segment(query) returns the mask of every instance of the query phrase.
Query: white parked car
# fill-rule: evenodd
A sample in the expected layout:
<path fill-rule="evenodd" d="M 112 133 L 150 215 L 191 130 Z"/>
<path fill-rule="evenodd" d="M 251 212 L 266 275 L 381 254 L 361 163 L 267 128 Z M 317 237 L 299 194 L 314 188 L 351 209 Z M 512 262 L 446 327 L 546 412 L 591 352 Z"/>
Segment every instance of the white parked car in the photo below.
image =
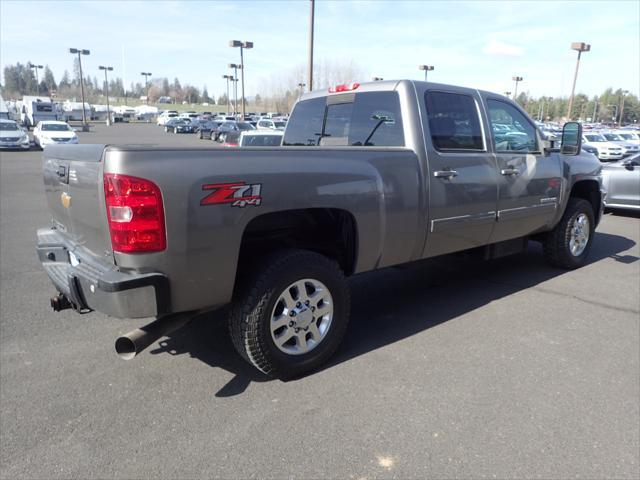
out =
<path fill-rule="evenodd" d="M 631 130 L 615 130 L 614 132 L 624 139 L 624 141 L 640 146 L 640 136 L 638 132 Z"/>
<path fill-rule="evenodd" d="M 28 150 L 30 146 L 29 138 L 27 132 L 18 125 L 15 121 L 6 119 L 0 119 L 0 149 L 19 149 Z"/>
<path fill-rule="evenodd" d="M 252 131 L 245 131 L 241 132 L 238 144 L 239 147 L 280 147 L 284 136 L 284 132 L 281 130 L 254 130 Z"/>
<path fill-rule="evenodd" d="M 582 142 L 584 146 L 596 148 L 598 153 L 597 156 L 600 160 L 618 160 L 622 158 L 624 154 L 621 146 L 615 143 L 607 141 L 605 137 L 595 132 L 583 133 Z"/>
<path fill-rule="evenodd" d="M 623 150 L 623 155 L 626 156 L 638 153 L 640 150 L 640 146 L 636 144 L 627 141 L 620 135 L 616 133 L 610 132 L 602 132 L 602 135 L 609 141 L 617 144 L 621 146 Z"/>
<path fill-rule="evenodd" d="M 179 112 L 170 110 L 168 111 L 163 111 L 157 118 L 157 125 L 160 126 L 164 126 L 167 122 L 169 119 L 178 117 L 178 113 Z"/>
<path fill-rule="evenodd" d="M 36 126 L 33 132 L 34 142 L 38 147 L 43 148 L 47 145 L 52 144 L 78 144 L 78 138 L 75 132 L 66 122 L 58 121 L 41 121 Z"/>
<path fill-rule="evenodd" d="M 279 120 L 265 119 L 263 118 L 258 121 L 256 126 L 258 130 L 284 130 L 286 126 L 286 122 Z"/>

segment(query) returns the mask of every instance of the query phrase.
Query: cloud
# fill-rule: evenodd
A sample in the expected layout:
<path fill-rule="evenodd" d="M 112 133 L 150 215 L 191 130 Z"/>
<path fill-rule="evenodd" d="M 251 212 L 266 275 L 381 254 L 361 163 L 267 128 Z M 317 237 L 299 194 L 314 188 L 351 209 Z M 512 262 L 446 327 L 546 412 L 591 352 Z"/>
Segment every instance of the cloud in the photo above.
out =
<path fill-rule="evenodd" d="M 487 55 L 508 56 L 521 56 L 525 53 L 523 48 L 514 45 L 510 45 L 499 41 L 494 39 L 492 39 L 482 48 L 482 52 Z"/>

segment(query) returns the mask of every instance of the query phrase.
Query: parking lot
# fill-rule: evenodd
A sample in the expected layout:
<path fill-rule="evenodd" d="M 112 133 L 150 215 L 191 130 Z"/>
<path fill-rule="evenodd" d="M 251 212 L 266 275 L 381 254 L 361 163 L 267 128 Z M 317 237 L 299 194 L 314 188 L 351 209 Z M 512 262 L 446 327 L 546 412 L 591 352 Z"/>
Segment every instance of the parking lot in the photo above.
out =
<path fill-rule="evenodd" d="M 127 363 L 117 358 L 112 345 L 116 337 L 145 322 L 110 318 L 96 312 L 81 316 L 69 310 L 55 314 L 48 305 L 54 289 L 35 256 L 35 229 L 48 224 L 41 174 L 41 152 L 0 152 L 0 404 L 0 477 L 4 479 L 33 478 L 435 478 L 638 478 L 640 457 L 640 216 L 608 211 L 600 224 L 588 266 L 569 272 L 546 266 L 539 245 L 532 243 L 526 254 L 486 263 L 462 257 L 446 257 L 423 265 L 389 269 L 352 278 L 352 318 L 346 340 L 327 367 L 301 379 L 285 382 L 264 377 L 235 354 L 221 313 L 202 316 Z M 90 133 L 79 132 L 80 143 L 154 143 L 167 146 L 215 146 L 192 135 L 167 134 L 154 124 L 95 125 Z"/>

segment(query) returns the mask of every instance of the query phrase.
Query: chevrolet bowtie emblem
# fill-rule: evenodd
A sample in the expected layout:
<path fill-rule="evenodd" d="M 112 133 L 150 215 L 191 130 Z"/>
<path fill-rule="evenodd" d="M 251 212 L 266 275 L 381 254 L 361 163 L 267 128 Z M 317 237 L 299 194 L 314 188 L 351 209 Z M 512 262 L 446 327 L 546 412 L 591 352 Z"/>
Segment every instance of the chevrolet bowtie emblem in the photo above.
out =
<path fill-rule="evenodd" d="M 71 196 L 69 195 L 65 192 L 64 191 L 61 195 L 61 202 L 64 207 L 68 209 L 70 207 L 71 201 Z"/>

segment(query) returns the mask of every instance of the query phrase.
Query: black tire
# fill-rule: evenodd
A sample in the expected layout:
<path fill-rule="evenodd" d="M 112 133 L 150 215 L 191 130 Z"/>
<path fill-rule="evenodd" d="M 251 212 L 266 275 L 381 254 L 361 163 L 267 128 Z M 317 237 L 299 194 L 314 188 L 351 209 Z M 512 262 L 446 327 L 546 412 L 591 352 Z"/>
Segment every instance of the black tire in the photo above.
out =
<path fill-rule="evenodd" d="M 234 347 L 245 360 L 264 373 L 273 377 L 286 378 L 296 377 L 318 368 L 332 356 L 342 341 L 347 327 L 350 313 L 350 295 L 343 272 L 335 261 L 316 253 L 304 250 L 283 250 L 268 256 L 260 266 L 240 280 L 229 315 L 229 330 Z M 272 338 L 270 330 L 271 315 L 281 294 L 294 282 L 309 278 L 323 282 L 331 295 L 333 306 L 333 316 L 328 330 L 320 342 L 308 352 L 296 355 L 285 353 L 279 349 Z"/>
<path fill-rule="evenodd" d="M 570 197 L 566 209 L 561 219 L 552 231 L 548 232 L 543 242 L 543 249 L 545 258 L 549 264 L 553 266 L 568 269 L 575 269 L 584 265 L 589 254 L 594 239 L 595 231 L 595 221 L 593 209 L 591 203 L 581 198 Z M 589 223 L 589 234 L 586 246 L 582 252 L 578 255 L 574 255 L 571 251 L 570 244 L 574 223 L 578 217 L 583 214 L 587 216 Z"/>

